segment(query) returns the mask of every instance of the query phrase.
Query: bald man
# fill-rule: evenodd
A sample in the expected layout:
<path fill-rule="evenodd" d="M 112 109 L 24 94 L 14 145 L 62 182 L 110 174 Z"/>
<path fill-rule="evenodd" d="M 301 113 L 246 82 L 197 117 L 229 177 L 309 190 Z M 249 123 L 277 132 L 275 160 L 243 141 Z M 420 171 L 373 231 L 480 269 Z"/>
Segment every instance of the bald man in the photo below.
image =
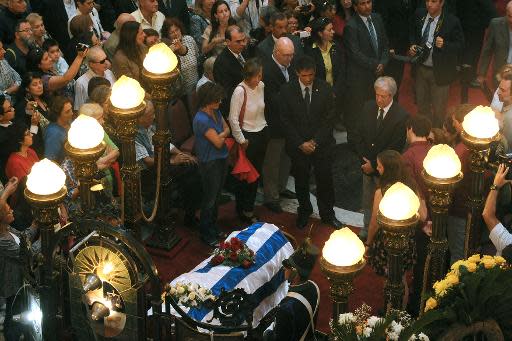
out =
<path fill-rule="evenodd" d="M 96 77 L 102 77 L 108 80 L 111 85 L 116 81 L 115 77 L 111 70 L 108 69 L 110 64 L 106 54 L 100 46 L 94 46 L 88 50 L 87 57 L 87 62 L 89 70 L 77 79 L 75 83 L 75 94 L 74 109 L 79 110 L 82 104 L 86 103 L 88 99 L 88 84 L 91 78 Z"/>
<path fill-rule="evenodd" d="M 282 85 L 287 83 L 296 76 L 295 71 L 291 69 L 290 65 L 295 53 L 294 43 L 287 37 L 280 37 L 276 42 L 271 56 L 263 57 L 263 81 L 265 85 L 265 115 L 270 131 L 271 137 L 268 144 L 263 167 L 264 201 L 264 205 L 272 211 L 278 213 L 283 211 L 280 205 L 280 193 L 285 193 L 287 181 L 290 169 L 290 158 L 285 152 L 285 142 L 282 124 L 279 112 L 279 92 Z M 286 192 L 289 197 L 290 193 Z"/>
<path fill-rule="evenodd" d="M 104 50 L 110 60 L 112 60 L 116 49 L 119 42 L 119 37 L 121 29 L 124 23 L 131 21 L 135 21 L 135 18 L 131 14 L 127 13 L 121 13 L 118 17 L 114 25 L 115 29 L 110 36 L 103 45 Z"/>
<path fill-rule="evenodd" d="M 506 9 L 506 16 L 492 19 L 489 25 L 488 34 L 482 49 L 478 71 L 478 80 L 480 84 L 483 84 L 488 71 L 489 66 L 492 59 L 494 60 L 493 65 L 493 75 L 497 74 L 504 64 L 512 63 L 512 49 L 510 46 L 510 33 L 512 30 L 512 2 L 508 2 Z"/>

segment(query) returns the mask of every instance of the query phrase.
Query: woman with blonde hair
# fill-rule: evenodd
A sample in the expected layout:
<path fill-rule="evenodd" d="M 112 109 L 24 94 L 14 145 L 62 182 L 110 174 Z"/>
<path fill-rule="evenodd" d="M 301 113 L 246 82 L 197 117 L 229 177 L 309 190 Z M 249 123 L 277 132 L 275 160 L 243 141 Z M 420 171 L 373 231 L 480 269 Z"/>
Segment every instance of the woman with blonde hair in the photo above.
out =
<path fill-rule="evenodd" d="M 34 41 L 39 47 L 42 47 L 44 42 L 49 36 L 47 35 L 43 20 L 43 17 L 36 13 L 30 13 L 26 18 L 26 20 L 30 23 L 32 30 Z"/>

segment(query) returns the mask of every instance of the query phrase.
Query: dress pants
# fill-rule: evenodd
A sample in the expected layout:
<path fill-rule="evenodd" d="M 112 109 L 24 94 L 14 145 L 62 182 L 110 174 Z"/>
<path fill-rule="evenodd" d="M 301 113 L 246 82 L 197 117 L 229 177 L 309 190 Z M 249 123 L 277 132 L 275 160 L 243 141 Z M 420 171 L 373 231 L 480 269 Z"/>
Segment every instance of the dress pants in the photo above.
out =
<path fill-rule="evenodd" d="M 361 229 L 361 231 L 366 231 L 367 234 L 369 224 L 371 217 L 373 206 L 373 201 L 377 184 L 378 184 L 378 177 L 373 175 L 367 175 L 363 173 L 363 180 L 362 201 L 362 205 L 361 205 L 364 215 L 363 219 L 364 225 Z"/>
<path fill-rule="evenodd" d="M 268 129 L 266 126 L 263 130 L 256 132 L 251 132 L 243 131 L 244 137 L 249 140 L 249 144 L 246 150 L 246 155 L 248 159 L 260 174 L 260 178 L 252 183 L 248 183 L 245 181 L 236 180 L 235 194 L 237 213 L 248 212 L 253 212 L 255 199 L 256 197 L 259 180 L 261 177 L 261 171 L 267 147 L 268 137 Z"/>
<path fill-rule="evenodd" d="M 334 216 L 333 205 L 334 207 L 334 192 L 332 174 L 332 148 L 327 146 L 327 150 L 318 150 L 309 155 L 305 155 L 301 151 L 293 152 L 291 156 L 292 166 L 292 171 L 295 178 L 295 189 L 297 197 L 299 203 L 298 214 L 307 215 L 311 214 L 313 210 L 310 200 L 309 182 L 311 170 L 313 168 L 317 189 L 317 200 L 320 217 L 325 220 L 330 219 Z"/>
<path fill-rule="evenodd" d="M 203 192 L 200 217 L 200 232 L 203 239 L 212 240 L 216 239 L 218 229 L 215 224 L 217 219 L 219 198 L 222 190 L 228 168 L 227 159 L 218 159 L 206 162 L 199 163 L 199 171 L 201 178 Z"/>
<path fill-rule="evenodd" d="M 442 128 L 446 114 L 446 110 L 449 92 L 449 85 L 440 86 L 436 84 L 433 68 L 422 65 L 418 65 L 416 72 L 416 96 L 418 108 L 418 113 L 427 117 L 431 120 L 433 127 Z"/>
<path fill-rule="evenodd" d="M 285 190 L 290 171 L 291 164 L 290 159 L 285 150 L 285 138 L 271 138 L 268 142 L 262 169 L 263 175 L 264 202 L 277 203 L 279 202 L 279 194 Z"/>

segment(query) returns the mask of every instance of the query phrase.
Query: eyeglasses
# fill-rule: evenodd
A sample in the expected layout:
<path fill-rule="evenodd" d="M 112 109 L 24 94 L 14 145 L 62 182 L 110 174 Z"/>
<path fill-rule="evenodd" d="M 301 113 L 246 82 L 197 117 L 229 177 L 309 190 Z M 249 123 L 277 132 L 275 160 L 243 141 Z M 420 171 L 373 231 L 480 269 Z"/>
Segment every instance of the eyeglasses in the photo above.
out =
<path fill-rule="evenodd" d="M 20 32 L 31 33 L 32 31 L 32 29 L 30 28 L 26 28 L 28 29 L 20 30 L 19 30 L 15 32 L 22 33 Z"/>
<path fill-rule="evenodd" d="M 107 57 L 105 58 L 100 61 L 91 61 L 94 63 L 104 64 L 108 59 Z"/>

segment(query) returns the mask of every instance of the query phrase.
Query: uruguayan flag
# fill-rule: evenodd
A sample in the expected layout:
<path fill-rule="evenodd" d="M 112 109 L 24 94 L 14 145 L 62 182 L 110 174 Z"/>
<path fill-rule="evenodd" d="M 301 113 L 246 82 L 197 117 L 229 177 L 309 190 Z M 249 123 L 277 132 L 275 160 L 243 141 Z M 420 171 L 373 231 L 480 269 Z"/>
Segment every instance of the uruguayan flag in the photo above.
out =
<path fill-rule="evenodd" d="M 181 275 L 172 281 L 171 286 L 179 282 L 186 283 L 196 283 L 201 286 L 211 289 L 212 293 L 218 297 L 222 288 L 228 292 L 236 288 L 242 288 L 249 294 L 253 295 L 256 306 L 253 316 L 253 327 L 257 326 L 262 318 L 284 298 L 288 291 L 288 283 L 285 281 L 281 263 L 293 253 L 293 248 L 281 231 L 275 225 L 266 223 L 257 223 L 241 231 L 233 231 L 226 240 L 236 236 L 255 252 L 255 263 L 247 269 L 240 267 L 234 268 L 222 265 L 214 266 L 209 265 L 210 257 L 202 262 L 191 271 Z M 210 320 L 213 314 L 213 310 L 181 307 L 195 320 L 205 322 Z M 216 319 L 208 323 L 221 324 Z"/>

